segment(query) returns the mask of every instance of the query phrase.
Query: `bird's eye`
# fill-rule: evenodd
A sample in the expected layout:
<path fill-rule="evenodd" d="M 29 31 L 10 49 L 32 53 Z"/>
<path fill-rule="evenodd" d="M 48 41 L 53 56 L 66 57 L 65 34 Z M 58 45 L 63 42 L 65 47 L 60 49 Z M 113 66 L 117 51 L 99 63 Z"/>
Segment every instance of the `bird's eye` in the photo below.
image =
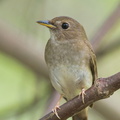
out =
<path fill-rule="evenodd" d="M 67 29 L 69 26 L 69 24 L 67 23 L 63 23 L 62 26 L 63 29 Z"/>

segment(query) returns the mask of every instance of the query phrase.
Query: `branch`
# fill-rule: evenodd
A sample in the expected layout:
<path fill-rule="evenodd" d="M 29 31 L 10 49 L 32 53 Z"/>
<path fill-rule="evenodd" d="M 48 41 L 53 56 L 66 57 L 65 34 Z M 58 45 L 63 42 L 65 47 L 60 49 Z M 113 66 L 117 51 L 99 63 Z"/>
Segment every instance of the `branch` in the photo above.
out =
<path fill-rule="evenodd" d="M 100 41 L 104 38 L 104 37 L 110 30 L 120 18 L 120 2 L 117 7 L 115 9 L 105 21 L 102 25 L 97 31 L 94 35 L 92 39 L 91 40 L 93 46 L 95 51 L 97 51 L 99 46 Z"/>
<path fill-rule="evenodd" d="M 23 34 L 20 33 L 20 31 L 13 29 L 8 25 L 6 24 L 2 21 L 0 21 L 0 50 L 12 56 L 13 57 L 14 57 L 24 64 L 29 67 L 34 71 L 40 75 L 44 76 L 44 77 L 48 78 L 48 74 L 44 59 L 44 50 L 43 46 L 39 41 L 34 38 L 30 37 L 32 36 L 27 36 Z"/>
<path fill-rule="evenodd" d="M 102 49 L 98 51 L 96 51 L 97 58 L 99 59 L 99 57 L 101 57 L 109 53 L 110 53 L 116 49 L 120 47 L 120 37 L 118 37 L 117 39 L 114 39 L 114 42 L 112 42 L 111 44 L 109 44 L 104 47 L 102 47 Z M 112 41 L 113 41 L 113 40 Z"/>
<path fill-rule="evenodd" d="M 58 110 L 58 114 L 62 120 L 64 120 L 72 116 L 76 113 L 80 111 L 86 107 L 90 105 L 94 102 L 98 101 L 98 100 L 107 98 L 111 95 L 117 90 L 120 88 L 120 72 L 110 77 L 106 78 L 101 78 L 97 79 L 95 83 L 92 87 L 87 90 L 86 91 L 85 100 L 85 104 L 82 102 L 81 95 L 79 99 L 79 96 L 77 96 L 71 100 L 64 104 L 59 108 L 62 108 Z M 39 119 L 40 120 L 59 120 L 53 112 L 50 112 L 50 113 L 44 116 L 43 118 Z"/>

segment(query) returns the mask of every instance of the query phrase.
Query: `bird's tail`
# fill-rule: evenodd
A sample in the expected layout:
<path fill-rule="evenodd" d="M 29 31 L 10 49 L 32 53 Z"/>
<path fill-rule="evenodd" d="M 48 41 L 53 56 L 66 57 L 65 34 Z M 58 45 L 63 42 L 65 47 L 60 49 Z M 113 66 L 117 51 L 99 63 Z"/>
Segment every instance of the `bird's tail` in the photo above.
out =
<path fill-rule="evenodd" d="M 72 120 L 88 120 L 87 113 L 87 109 L 89 108 L 85 108 L 85 109 L 81 111 L 74 116 L 73 115 Z"/>

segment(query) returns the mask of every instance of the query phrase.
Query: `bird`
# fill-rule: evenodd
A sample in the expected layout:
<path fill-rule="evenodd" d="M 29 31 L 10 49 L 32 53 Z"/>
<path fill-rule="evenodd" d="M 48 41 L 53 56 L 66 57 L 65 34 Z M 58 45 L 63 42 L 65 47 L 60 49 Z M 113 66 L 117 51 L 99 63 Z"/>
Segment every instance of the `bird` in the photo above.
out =
<path fill-rule="evenodd" d="M 82 25 L 79 22 L 72 18 L 67 16 L 60 16 L 46 21 L 37 21 L 38 24 L 48 27 L 50 31 L 50 38 L 47 43 L 45 49 L 45 59 L 48 69 L 49 75 L 51 82 L 54 87 L 60 94 L 64 99 L 68 101 L 70 100 L 81 93 L 83 97 L 83 101 L 84 103 L 85 90 L 86 90 L 92 86 L 97 78 L 98 77 L 97 72 L 96 56 L 92 47 L 88 39 L 84 29 Z M 88 120 L 88 107 L 83 110 L 79 112 L 72 117 L 73 120 Z M 55 111 L 56 115 L 60 118 L 55 109 Z M 59 106 L 56 107 L 59 108 Z"/>

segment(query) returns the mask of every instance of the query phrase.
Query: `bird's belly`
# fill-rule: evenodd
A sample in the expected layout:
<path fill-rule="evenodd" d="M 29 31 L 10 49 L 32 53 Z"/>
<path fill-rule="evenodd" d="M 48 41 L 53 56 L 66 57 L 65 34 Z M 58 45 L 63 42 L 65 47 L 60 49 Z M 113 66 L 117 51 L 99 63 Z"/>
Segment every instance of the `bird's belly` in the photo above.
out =
<path fill-rule="evenodd" d="M 78 65 L 69 65 L 71 66 L 64 65 L 60 65 L 57 67 L 51 67 L 50 70 L 51 81 L 56 90 L 66 98 L 69 100 L 71 99 L 80 93 L 82 88 L 88 89 L 92 84 L 92 78 L 91 71 L 85 67 L 81 67 Z"/>

